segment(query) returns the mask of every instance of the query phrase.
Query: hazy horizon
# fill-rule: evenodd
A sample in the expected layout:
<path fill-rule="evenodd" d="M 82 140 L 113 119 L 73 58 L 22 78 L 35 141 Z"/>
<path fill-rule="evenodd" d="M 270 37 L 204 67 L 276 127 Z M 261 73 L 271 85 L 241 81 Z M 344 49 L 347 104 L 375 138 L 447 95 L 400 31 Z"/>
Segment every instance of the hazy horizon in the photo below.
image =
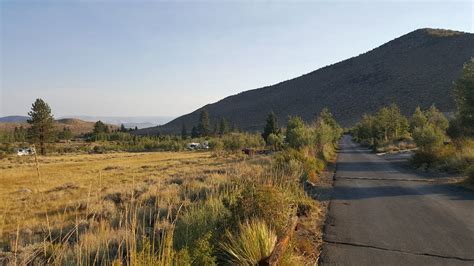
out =
<path fill-rule="evenodd" d="M 391 40 L 419 28 L 441 28 L 473 32 L 473 5 L 471 1 L 451 3 L 447 2 L 344 2 L 255 3 L 245 2 L 222 3 L 212 2 L 141 2 L 134 4 L 127 2 L 114 3 L 108 2 L 70 1 L 22 2 L 2 1 L 1 6 L 1 65 L 0 116 L 25 115 L 36 98 L 43 98 L 49 103 L 56 117 L 79 116 L 152 117 L 156 116 L 175 117 L 192 111 L 204 105 L 243 91 L 270 85 L 308 73 L 317 69 L 366 52 Z"/>

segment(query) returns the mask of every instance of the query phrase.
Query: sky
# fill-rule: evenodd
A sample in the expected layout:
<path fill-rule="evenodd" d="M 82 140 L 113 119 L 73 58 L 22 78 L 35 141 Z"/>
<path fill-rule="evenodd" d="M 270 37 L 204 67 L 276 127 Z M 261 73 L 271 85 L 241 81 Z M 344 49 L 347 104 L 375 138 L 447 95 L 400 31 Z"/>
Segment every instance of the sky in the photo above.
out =
<path fill-rule="evenodd" d="M 56 117 L 71 115 L 112 116 L 178 116 L 192 111 L 204 105 L 243 91 L 270 85 L 305 74 L 324 66 L 364 53 L 393 39 L 419 28 L 441 28 L 474 32 L 474 1 L 421 1 L 417 2 L 399 1 L 191 1 L 85 1 L 20 1 L 0 0 L 0 115 L 26 115 L 36 97 L 47 101 Z"/>

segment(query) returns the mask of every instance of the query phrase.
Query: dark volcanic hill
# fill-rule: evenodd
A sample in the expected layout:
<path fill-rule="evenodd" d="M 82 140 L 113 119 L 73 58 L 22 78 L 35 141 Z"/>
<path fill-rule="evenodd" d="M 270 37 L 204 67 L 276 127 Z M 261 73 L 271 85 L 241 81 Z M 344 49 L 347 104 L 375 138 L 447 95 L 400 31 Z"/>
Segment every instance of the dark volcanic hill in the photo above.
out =
<path fill-rule="evenodd" d="M 417 106 L 427 107 L 434 103 L 443 112 L 453 111 L 455 107 L 451 92 L 452 83 L 460 74 L 464 63 L 474 56 L 474 34 L 444 30 L 426 29 L 419 29 L 389 42 L 366 53 L 317 70 L 299 77 L 270 86 L 243 92 L 205 106 L 189 114 L 180 117 L 162 126 L 139 130 L 137 134 L 179 133 L 184 123 L 188 130 L 197 123 L 200 111 L 204 108 L 209 111 L 212 125 L 222 117 L 235 124 L 240 128 L 249 131 L 261 130 L 267 114 L 273 110 L 283 125 L 288 115 L 297 115 L 310 122 L 322 108 L 328 107 L 338 121 L 343 125 L 348 126 L 353 124 L 365 113 L 373 113 L 382 106 L 396 102 L 404 114 L 411 114 Z"/>

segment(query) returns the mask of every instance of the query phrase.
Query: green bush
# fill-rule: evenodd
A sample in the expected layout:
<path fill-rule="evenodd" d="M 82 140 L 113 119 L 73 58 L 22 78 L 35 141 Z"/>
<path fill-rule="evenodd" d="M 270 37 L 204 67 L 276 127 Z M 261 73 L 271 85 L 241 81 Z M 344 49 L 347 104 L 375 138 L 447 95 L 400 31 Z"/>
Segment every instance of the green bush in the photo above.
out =
<path fill-rule="evenodd" d="M 425 152 L 433 152 L 442 146 L 445 139 L 445 134 L 438 128 L 431 124 L 425 126 L 420 128 L 415 128 L 413 132 L 413 137 L 414 141 L 419 148 L 421 150 Z"/>
<path fill-rule="evenodd" d="M 300 150 L 292 149 L 288 149 L 275 155 L 274 167 L 284 172 L 288 176 L 300 178 L 314 182 L 316 181 L 320 172 L 324 169 L 325 165 L 323 161 L 317 158 L 312 154 L 310 149 L 304 149 Z"/>
<path fill-rule="evenodd" d="M 200 265 L 210 265 L 207 263 L 215 262 L 216 258 L 216 248 L 215 244 L 221 235 L 224 233 L 228 219 L 231 216 L 229 210 L 224 206 L 220 200 L 216 199 L 212 199 L 202 203 L 198 203 L 189 207 L 189 209 L 180 216 L 176 224 L 173 243 L 176 250 L 180 251 L 183 249 L 187 249 L 192 261 Z"/>
<path fill-rule="evenodd" d="M 222 141 L 224 146 L 225 151 L 233 151 L 233 152 L 242 150 L 244 148 L 261 148 L 265 146 L 265 142 L 261 136 L 257 134 L 241 133 L 232 133 L 222 137 Z"/>
<path fill-rule="evenodd" d="M 307 146 L 311 145 L 314 141 L 314 137 L 305 125 L 303 121 L 300 117 L 294 116 L 296 117 L 289 117 L 286 132 L 286 140 L 289 147 L 297 149 Z"/>
<path fill-rule="evenodd" d="M 280 150 L 283 148 L 284 144 L 284 136 L 281 134 L 275 134 L 271 133 L 267 138 L 267 144 L 271 146 L 273 150 Z"/>

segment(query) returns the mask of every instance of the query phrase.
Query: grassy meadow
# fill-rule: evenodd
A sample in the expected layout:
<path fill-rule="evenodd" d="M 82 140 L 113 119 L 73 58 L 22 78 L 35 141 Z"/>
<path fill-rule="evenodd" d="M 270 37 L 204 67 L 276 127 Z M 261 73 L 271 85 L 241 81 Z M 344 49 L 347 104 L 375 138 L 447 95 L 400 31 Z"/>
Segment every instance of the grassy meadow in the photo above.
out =
<path fill-rule="evenodd" d="M 263 258 L 268 257 L 274 246 L 277 237 L 281 237 L 290 216 L 298 212 L 302 231 L 298 233 L 284 259 L 288 264 L 309 262 L 317 259 L 318 246 L 323 217 L 320 204 L 306 194 L 299 180 L 303 170 L 294 164 L 291 168 L 277 166 L 273 155 L 267 156 L 262 155 L 249 157 L 237 153 L 219 154 L 212 152 L 168 152 L 134 153 L 121 152 L 104 154 L 77 154 L 19 157 L 11 156 L 0 160 L 0 262 L 11 264 L 39 263 L 77 265 L 106 264 L 159 265 L 232 264 L 256 264 Z M 266 248 L 239 246 L 254 243 L 255 235 L 260 233 Z M 266 254 L 247 253 L 251 250 L 266 250 Z M 233 249 L 238 249 L 242 255 L 233 256 Z M 240 232 L 237 239 L 231 239 L 235 232 Z M 246 241 L 242 240 L 247 235 L 251 238 Z"/>
<path fill-rule="evenodd" d="M 160 183 L 173 182 L 175 177 L 184 176 L 190 179 L 198 177 L 206 177 L 229 164 L 235 164 L 237 161 L 227 158 L 211 158 L 210 153 L 201 153 L 183 152 L 179 153 L 169 152 L 162 152 L 158 153 L 127 153 L 55 156 L 42 157 L 38 158 L 39 172 L 39 177 L 34 157 L 12 157 L 0 161 L 1 182 L 0 195 L 3 231 L 7 233 L 18 226 L 32 228 L 43 222 L 38 216 L 45 210 L 57 210 L 57 214 L 52 212 L 50 217 L 54 222 L 58 216 L 63 216 L 63 210 L 71 210 L 84 204 L 94 205 L 101 196 L 105 196 L 111 193 L 121 193 Z"/>

